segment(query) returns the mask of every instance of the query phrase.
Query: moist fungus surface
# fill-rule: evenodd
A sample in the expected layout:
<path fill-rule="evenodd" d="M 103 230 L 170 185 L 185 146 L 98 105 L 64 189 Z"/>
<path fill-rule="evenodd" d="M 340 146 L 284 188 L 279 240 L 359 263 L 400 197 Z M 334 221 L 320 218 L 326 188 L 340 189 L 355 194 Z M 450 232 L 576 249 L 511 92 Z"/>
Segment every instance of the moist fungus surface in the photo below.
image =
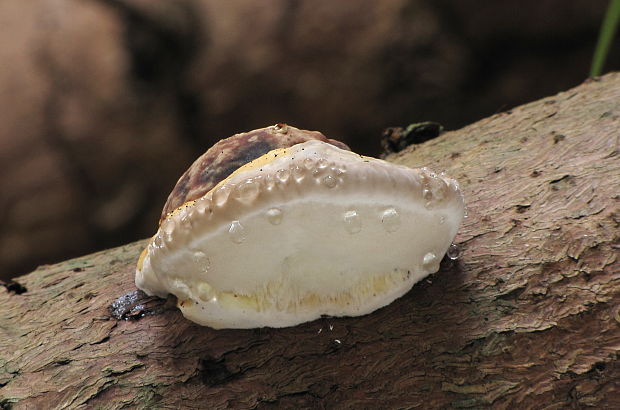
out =
<path fill-rule="evenodd" d="M 168 198 L 162 212 L 161 220 L 165 219 L 166 215 L 188 201 L 199 198 L 205 194 L 221 181 L 227 177 L 240 167 L 265 154 L 274 149 L 289 147 L 310 140 L 320 140 L 348 150 L 347 145 L 337 140 L 329 139 L 317 131 L 301 130 L 286 124 L 278 124 L 272 126 L 241 133 L 219 141 L 195 161 L 192 165 L 180 178 Z"/>
<path fill-rule="evenodd" d="M 149 294 L 163 296 L 171 292 L 177 296 L 182 313 L 192 321 L 217 328 L 285 327 L 316 319 L 322 315 L 353 316 L 366 314 L 388 304 L 408 291 L 417 281 L 438 270 L 440 260 L 449 248 L 463 216 L 463 200 L 457 182 L 424 169 L 414 169 L 359 155 L 318 140 L 310 140 L 290 147 L 273 150 L 236 170 L 200 198 L 187 202 L 168 214 L 140 259 L 136 275 L 136 285 Z"/>

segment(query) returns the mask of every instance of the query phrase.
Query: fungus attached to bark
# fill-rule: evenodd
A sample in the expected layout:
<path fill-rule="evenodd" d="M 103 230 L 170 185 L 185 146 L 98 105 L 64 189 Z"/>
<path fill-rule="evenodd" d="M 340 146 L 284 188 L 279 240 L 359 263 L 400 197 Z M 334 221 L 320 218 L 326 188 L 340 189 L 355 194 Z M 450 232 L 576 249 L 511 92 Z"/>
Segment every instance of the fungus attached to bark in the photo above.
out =
<path fill-rule="evenodd" d="M 452 241 L 463 216 L 463 200 L 456 181 L 435 174 L 426 169 L 412 169 L 350 152 L 320 140 L 310 140 L 287 148 L 275 149 L 242 166 L 203 195 L 185 203 L 167 215 L 162 221 L 159 230 L 141 256 L 136 273 L 136 285 L 149 294 L 164 296 L 169 293 L 176 295 L 183 314 L 192 321 L 215 328 L 285 327 L 316 319 L 322 315 L 353 316 L 366 314 L 390 303 L 407 292 L 417 282 L 438 270 L 439 263 Z"/>

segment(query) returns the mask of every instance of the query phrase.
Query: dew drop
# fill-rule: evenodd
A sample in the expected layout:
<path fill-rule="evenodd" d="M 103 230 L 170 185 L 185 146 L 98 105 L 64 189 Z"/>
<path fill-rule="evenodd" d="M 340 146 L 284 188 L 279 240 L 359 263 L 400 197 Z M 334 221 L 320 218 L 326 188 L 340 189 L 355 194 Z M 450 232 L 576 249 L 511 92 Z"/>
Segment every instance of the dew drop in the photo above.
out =
<path fill-rule="evenodd" d="M 453 260 L 453 261 L 458 259 L 459 258 L 460 250 L 456 244 L 451 244 L 448 249 L 446 255 L 447 255 L 449 259 Z"/>
<path fill-rule="evenodd" d="M 211 262 L 209 258 L 204 252 L 200 251 L 197 251 L 192 254 L 192 259 L 202 272 L 206 273 L 210 268 L 211 264 Z"/>
<path fill-rule="evenodd" d="M 181 216 L 180 220 L 180 224 L 183 230 L 189 231 L 193 226 L 194 224 L 194 219 L 192 214 L 188 211 L 185 214 Z"/>
<path fill-rule="evenodd" d="M 343 218 L 344 222 L 345 230 L 351 234 L 354 234 L 360 232 L 362 227 L 362 222 L 360 217 L 355 210 L 351 210 L 344 213 L 344 217 Z"/>
<path fill-rule="evenodd" d="M 429 201 L 433 199 L 433 194 L 431 190 L 427 188 L 424 188 L 422 192 L 423 198 L 428 201 Z"/>
<path fill-rule="evenodd" d="M 171 220 L 167 219 L 162 224 L 160 231 L 161 237 L 164 243 L 167 244 L 171 243 L 173 238 L 174 228 L 174 224 Z"/>
<path fill-rule="evenodd" d="M 400 216 L 397 211 L 393 208 L 388 208 L 382 213 L 381 217 L 381 221 L 384 228 L 387 232 L 393 232 L 397 231 L 400 227 L 401 223 Z"/>
<path fill-rule="evenodd" d="M 204 215 L 209 211 L 211 210 L 211 200 L 205 197 L 204 197 L 195 202 L 195 211 L 200 215 Z"/>
<path fill-rule="evenodd" d="M 283 215 L 282 211 L 278 208 L 272 208 L 267 211 L 267 218 L 269 222 L 273 225 L 278 225 L 282 222 Z"/>
<path fill-rule="evenodd" d="M 437 258 L 435 254 L 431 252 L 429 252 L 424 255 L 423 260 L 423 267 L 431 271 L 435 271 L 434 269 L 436 266 L 436 262 Z"/>
<path fill-rule="evenodd" d="M 290 171 L 287 169 L 281 169 L 276 172 L 276 178 L 282 183 L 286 183 L 288 180 L 290 176 Z"/>
<path fill-rule="evenodd" d="M 454 192 L 458 192 L 460 188 L 458 182 L 455 180 L 451 180 L 450 185 L 452 189 Z"/>
<path fill-rule="evenodd" d="M 174 232 L 174 224 L 170 219 L 166 219 L 162 224 L 161 228 L 163 233 L 170 235 Z"/>
<path fill-rule="evenodd" d="M 188 285 L 180 279 L 179 278 L 175 278 L 171 281 L 170 286 L 171 290 L 173 294 L 177 296 L 177 298 L 181 299 L 185 299 L 189 298 L 190 292 Z"/>
<path fill-rule="evenodd" d="M 235 198 L 243 202 L 251 202 L 255 200 L 259 193 L 260 188 L 259 183 L 257 180 L 250 178 L 237 185 L 235 192 Z"/>
<path fill-rule="evenodd" d="M 214 290 L 208 283 L 204 282 L 200 282 L 197 287 L 197 290 L 198 296 L 202 301 L 207 302 L 214 299 L 216 300 L 216 295 Z"/>
<path fill-rule="evenodd" d="M 213 192 L 213 200 L 216 206 L 221 207 L 226 204 L 232 189 L 230 185 L 223 185 Z"/>
<path fill-rule="evenodd" d="M 305 178 L 305 174 L 306 170 L 300 166 L 298 165 L 297 165 L 292 168 L 292 173 L 293 177 L 297 183 L 301 182 Z"/>
<path fill-rule="evenodd" d="M 153 246 L 156 248 L 163 248 L 164 245 L 161 234 L 158 233 L 155 237 L 153 241 Z"/>
<path fill-rule="evenodd" d="M 439 181 L 439 186 L 434 195 L 437 201 L 442 201 L 445 197 L 445 196 L 448 192 L 449 188 L 449 184 L 445 180 L 441 179 Z"/>
<path fill-rule="evenodd" d="M 229 236 L 232 242 L 236 244 L 241 244 L 246 238 L 246 234 L 245 229 L 241 223 L 237 220 L 231 222 L 229 230 Z"/>
<path fill-rule="evenodd" d="M 310 158 L 306 158 L 303 162 L 305 169 L 310 170 L 315 167 L 315 163 L 314 159 Z"/>
<path fill-rule="evenodd" d="M 434 199 L 432 190 L 429 188 L 424 188 L 422 192 L 422 195 L 425 201 L 425 208 L 427 209 L 431 209 L 433 202 Z"/>
<path fill-rule="evenodd" d="M 276 183 L 274 177 L 271 175 L 267 175 L 265 178 L 265 187 L 267 191 L 272 191 L 274 188 Z"/>
<path fill-rule="evenodd" d="M 169 245 L 172 243 L 173 239 L 172 234 L 169 234 L 164 232 L 163 234 L 162 232 L 162 239 L 164 243 Z"/>
<path fill-rule="evenodd" d="M 182 206 L 175 211 L 176 215 L 181 221 L 187 217 L 189 213 L 189 211 L 188 207 L 184 205 L 185 206 Z"/>
<path fill-rule="evenodd" d="M 329 188 L 334 188 L 337 184 L 338 181 L 337 180 L 334 176 L 330 175 L 328 175 L 324 177 L 322 181 L 325 186 Z"/>
<path fill-rule="evenodd" d="M 322 169 L 323 169 L 327 168 L 328 164 L 328 161 L 324 158 L 319 158 L 317 162 L 317 168 Z"/>

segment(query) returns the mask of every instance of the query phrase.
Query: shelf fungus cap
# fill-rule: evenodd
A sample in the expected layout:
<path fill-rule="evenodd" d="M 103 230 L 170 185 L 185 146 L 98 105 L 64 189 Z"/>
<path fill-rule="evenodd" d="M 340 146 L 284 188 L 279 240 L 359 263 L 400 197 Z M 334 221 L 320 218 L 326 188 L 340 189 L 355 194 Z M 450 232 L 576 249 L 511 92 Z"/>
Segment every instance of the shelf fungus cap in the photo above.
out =
<path fill-rule="evenodd" d="M 310 140 L 290 147 L 273 150 L 242 166 L 200 197 L 182 204 L 163 219 L 158 231 L 141 256 L 136 272 L 136 285 L 148 294 L 162 296 L 171 293 L 177 296 L 182 313 L 192 321 L 215 328 L 287 327 L 324 316 L 355 316 L 367 314 L 390 303 L 404 294 L 417 282 L 438 270 L 440 261 L 452 242 L 463 217 L 464 207 L 462 195 L 456 181 L 436 174 L 424 168 L 414 169 L 359 155 L 320 140 Z"/>

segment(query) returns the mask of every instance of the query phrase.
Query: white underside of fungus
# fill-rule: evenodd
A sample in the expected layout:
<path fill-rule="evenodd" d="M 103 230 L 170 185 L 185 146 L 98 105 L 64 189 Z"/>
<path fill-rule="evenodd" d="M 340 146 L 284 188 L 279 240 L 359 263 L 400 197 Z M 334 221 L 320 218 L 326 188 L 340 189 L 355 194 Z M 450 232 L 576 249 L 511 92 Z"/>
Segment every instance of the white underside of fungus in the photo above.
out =
<path fill-rule="evenodd" d="M 316 319 L 322 315 L 341 316 L 364 315 L 390 303 L 410 290 L 415 283 L 438 270 L 440 261 L 453 240 L 463 216 L 463 200 L 456 181 L 435 174 L 426 169 L 413 169 L 358 155 L 319 141 L 309 141 L 290 148 L 275 150 L 243 166 L 198 200 L 188 202 L 167 217 L 141 257 L 136 274 L 136 285 L 149 294 L 163 296 L 169 293 L 176 295 L 184 316 L 197 323 L 215 328 L 285 327 Z"/>

